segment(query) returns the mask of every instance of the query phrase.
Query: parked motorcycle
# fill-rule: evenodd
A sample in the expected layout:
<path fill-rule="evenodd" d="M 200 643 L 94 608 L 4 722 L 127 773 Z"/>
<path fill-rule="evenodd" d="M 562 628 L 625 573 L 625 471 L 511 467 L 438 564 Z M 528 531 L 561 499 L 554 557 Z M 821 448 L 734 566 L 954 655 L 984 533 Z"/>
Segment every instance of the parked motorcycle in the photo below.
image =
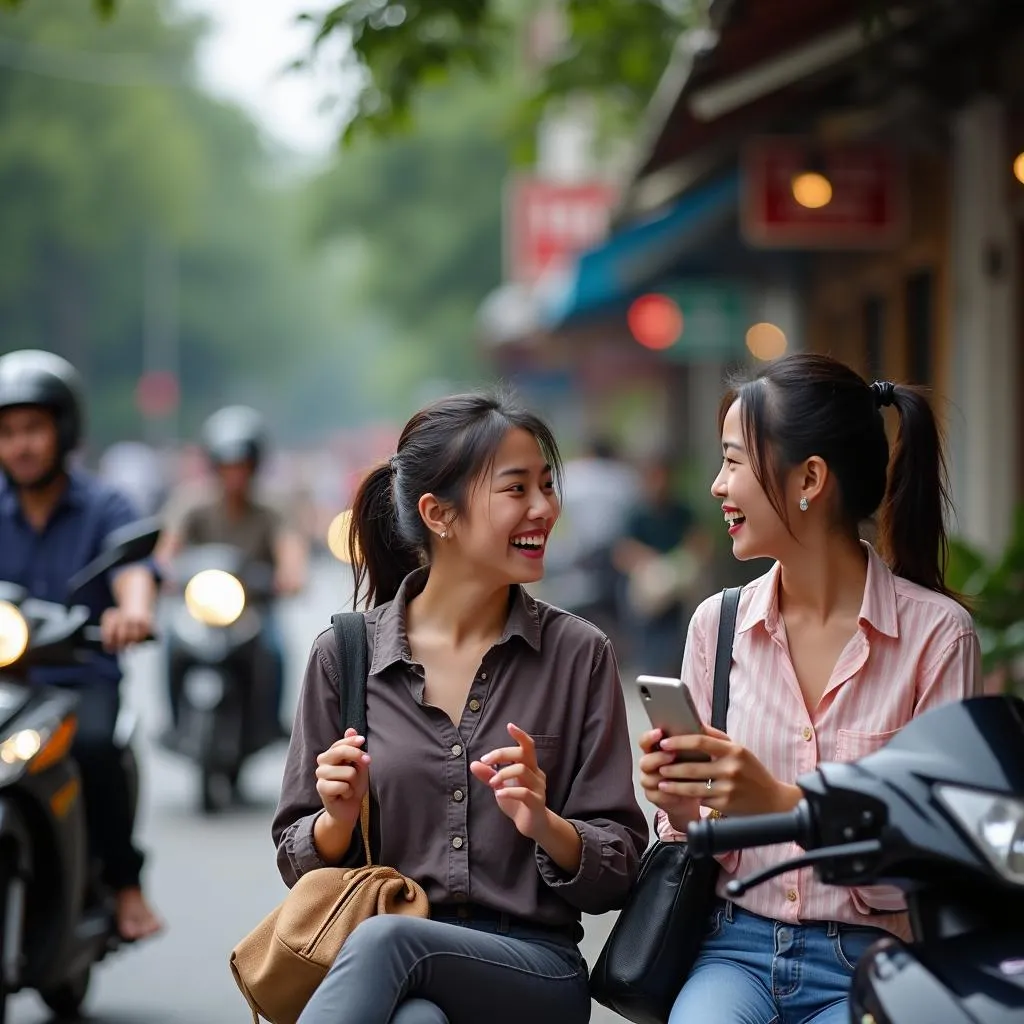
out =
<path fill-rule="evenodd" d="M 92 966 L 122 944 L 116 925 L 113 893 L 102 883 L 100 865 L 89 852 L 78 766 L 69 754 L 76 729 L 76 696 L 72 690 L 28 685 L 28 671 L 38 665 L 69 665 L 101 647 L 100 631 L 86 607 L 33 600 L 21 586 L 0 581 L 0 1024 L 4 1021 L 8 995 L 33 988 L 59 1019 L 75 1019 L 88 991 Z M 69 598 L 110 569 L 146 558 L 155 547 L 160 532 L 153 520 L 116 530 L 100 555 L 70 581 Z M 137 799 L 138 773 L 131 745 L 134 717 L 123 712 L 115 734 L 132 786 L 133 815 Z"/>
<path fill-rule="evenodd" d="M 689 848 L 698 856 L 751 847 L 794 842 L 807 852 L 755 875 L 729 882 L 728 893 L 735 897 L 784 872 L 811 866 L 821 882 L 842 886 L 893 885 L 905 892 L 913 937 L 907 945 L 890 936 L 873 944 L 857 964 L 850 999 L 850 1024 L 1020 1024 L 1024 1019 L 1024 701 L 1008 696 L 988 696 L 936 708 L 911 721 L 884 747 L 854 763 L 826 763 L 796 780 L 805 796 L 793 812 L 701 821 L 689 826 Z"/>
<path fill-rule="evenodd" d="M 247 564 L 242 552 L 231 545 L 202 545 L 184 549 L 171 564 L 167 577 L 180 596 L 165 629 L 174 727 L 166 741 L 167 747 L 194 762 L 199 771 L 199 804 L 204 813 L 214 812 L 236 794 L 241 771 L 247 759 L 281 736 L 269 709 L 273 707 L 273 669 L 265 650 L 266 605 L 275 593 L 273 567 L 265 564 Z"/>

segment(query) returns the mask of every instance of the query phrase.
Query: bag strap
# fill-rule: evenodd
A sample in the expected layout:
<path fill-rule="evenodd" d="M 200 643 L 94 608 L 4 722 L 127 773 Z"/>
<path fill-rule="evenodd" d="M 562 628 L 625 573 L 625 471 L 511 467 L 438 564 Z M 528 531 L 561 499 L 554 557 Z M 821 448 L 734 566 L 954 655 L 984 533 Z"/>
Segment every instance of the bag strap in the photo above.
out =
<path fill-rule="evenodd" d="M 720 621 L 718 633 L 713 686 L 712 716 L 711 723 L 713 727 L 724 732 L 726 729 L 733 647 L 738 606 L 742 588 L 736 587 L 723 590 Z"/>
<path fill-rule="evenodd" d="M 331 620 L 337 648 L 339 664 L 339 698 L 341 735 L 350 727 L 365 737 L 367 729 L 366 696 L 367 692 L 368 656 L 366 637 L 366 622 L 363 614 L 358 612 L 334 614 Z M 371 866 L 373 862 L 370 847 L 370 800 L 368 791 L 360 805 L 360 829 L 367 866 Z"/>

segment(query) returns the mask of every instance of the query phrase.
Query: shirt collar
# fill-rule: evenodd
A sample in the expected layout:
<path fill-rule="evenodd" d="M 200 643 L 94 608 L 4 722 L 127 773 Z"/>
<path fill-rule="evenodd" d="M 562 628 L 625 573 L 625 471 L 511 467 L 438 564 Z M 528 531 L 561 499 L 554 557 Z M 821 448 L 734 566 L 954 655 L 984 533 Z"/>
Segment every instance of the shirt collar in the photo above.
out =
<path fill-rule="evenodd" d="M 858 620 L 868 624 L 879 633 L 895 638 L 899 638 L 895 577 L 883 560 L 869 543 L 861 541 L 868 555 L 866 583 Z M 781 568 L 779 563 L 775 563 L 771 570 L 754 583 L 751 597 L 737 627 L 737 632 L 746 632 L 761 622 L 770 634 L 777 629 L 779 617 L 778 587 Z"/>
<path fill-rule="evenodd" d="M 423 567 L 413 571 L 404 579 L 392 601 L 383 606 L 380 610 L 374 635 L 373 652 L 370 674 L 378 674 L 396 662 L 403 661 L 409 663 L 413 661 L 407 633 L 407 604 L 423 590 L 429 574 L 429 567 Z M 520 586 L 511 586 L 509 613 L 499 645 L 516 636 L 521 637 L 536 651 L 540 651 L 541 641 L 540 617 L 536 601 Z"/>

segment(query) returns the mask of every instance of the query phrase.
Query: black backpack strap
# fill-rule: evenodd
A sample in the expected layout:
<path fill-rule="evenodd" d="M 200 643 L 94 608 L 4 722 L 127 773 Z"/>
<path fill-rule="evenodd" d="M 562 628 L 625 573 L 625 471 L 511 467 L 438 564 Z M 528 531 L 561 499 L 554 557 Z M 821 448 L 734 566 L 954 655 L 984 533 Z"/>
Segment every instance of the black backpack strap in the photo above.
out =
<path fill-rule="evenodd" d="M 729 702 L 729 691 L 733 646 L 738 606 L 742 588 L 727 588 L 723 592 L 714 673 L 712 715 L 711 724 L 716 729 L 726 731 L 727 714 Z"/>
<path fill-rule="evenodd" d="M 362 613 L 336 613 L 331 620 L 334 631 L 339 665 L 339 695 L 341 736 L 350 726 L 366 738 L 367 726 L 366 699 L 367 693 L 368 659 L 366 636 L 366 622 Z M 360 863 L 358 856 L 362 855 L 361 863 L 368 866 L 373 863 L 370 839 L 370 801 L 368 793 L 360 804 L 359 843 L 354 842 L 342 865 L 349 868 Z M 362 749 L 368 747 L 368 737 Z"/>
<path fill-rule="evenodd" d="M 367 727 L 366 704 L 366 693 L 368 669 L 368 656 L 366 638 L 366 622 L 362 612 L 336 613 L 331 620 L 334 631 L 339 663 L 339 692 L 341 736 L 349 728 L 355 728 L 359 734 L 365 736 Z"/>

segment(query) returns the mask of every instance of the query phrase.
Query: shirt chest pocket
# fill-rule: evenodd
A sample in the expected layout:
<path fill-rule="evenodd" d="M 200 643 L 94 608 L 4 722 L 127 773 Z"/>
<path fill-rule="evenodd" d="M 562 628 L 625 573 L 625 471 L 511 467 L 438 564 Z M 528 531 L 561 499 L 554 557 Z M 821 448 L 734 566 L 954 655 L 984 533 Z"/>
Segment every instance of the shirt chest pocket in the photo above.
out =
<path fill-rule="evenodd" d="M 877 732 L 865 732 L 840 729 L 837 736 L 835 760 L 842 762 L 850 762 L 858 760 L 871 754 L 878 750 L 891 740 L 899 733 L 900 729 Z"/>
<path fill-rule="evenodd" d="M 546 771 L 553 765 L 557 763 L 562 742 L 562 737 L 558 734 L 533 734 L 533 738 L 539 767 Z"/>
<path fill-rule="evenodd" d="M 549 734 L 531 733 L 534 743 L 538 764 L 545 772 L 553 764 L 558 762 L 560 749 L 562 745 L 562 738 L 560 734 Z M 503 742 L 494 744 L 493 749 L 510 747 L 514 744 L 510 737 Z"/>

